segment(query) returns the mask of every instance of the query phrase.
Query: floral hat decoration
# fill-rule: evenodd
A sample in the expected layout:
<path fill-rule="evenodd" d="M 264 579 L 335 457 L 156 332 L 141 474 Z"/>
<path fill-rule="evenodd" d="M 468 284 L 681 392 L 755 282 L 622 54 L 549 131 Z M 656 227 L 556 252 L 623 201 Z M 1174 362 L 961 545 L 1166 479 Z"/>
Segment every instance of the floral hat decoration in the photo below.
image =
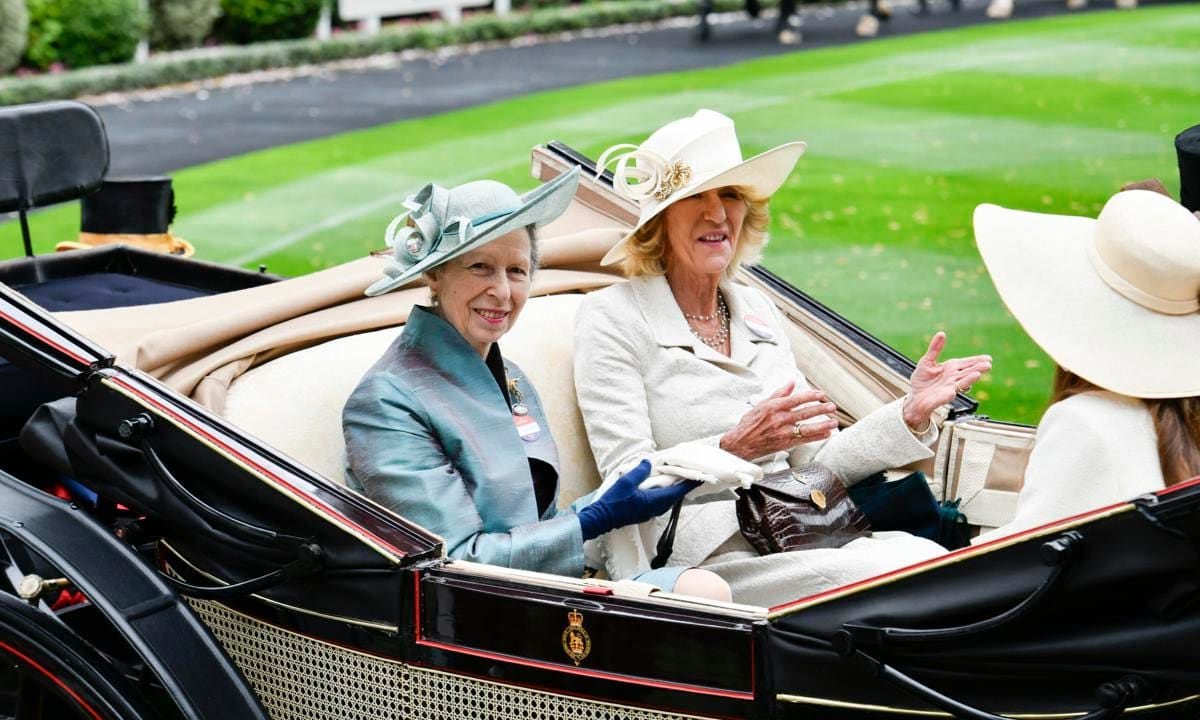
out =
<path fill-rule="evenodd" d="M 732 119 L 718 112 L 702 108 L 692 116 L 671 122 L 656 131 L 640 145 L 624 144 L 611 147 L 601 155 L 596 165 L 598 176 L 614 161 L 613 184 L 615 191 L 640 205 L 638 224 L 606 254 L 601 264 L 612 264 L 624 258 L 628 241 L 640 229 L 677 200 L 708 190 L 733 185 L 748 187 L 757 196 L 768 197 L 774 194 L 790 174 L 806 147 L 804 141 L 788 142 L 744 161 Z"/>
<path fill-rule="evenodd" d="M 541 227 L 555 220 L 566 210 L 574 196 L 580 176 L 579 168 L 575 167 L 523 195 L 519 195 L 505 184 L 490 180 L 474 181 L 449 189 L 430 183 L 403 202 L 406 211 L 395 217 L 385 230 L 385 242 L 394 252 L 384 271 L 384 276 L 369 286 L 364 293 L 369 296 L 379 295 L 399 287 L 420 274 L 517 229 L 531 225 Z"/>

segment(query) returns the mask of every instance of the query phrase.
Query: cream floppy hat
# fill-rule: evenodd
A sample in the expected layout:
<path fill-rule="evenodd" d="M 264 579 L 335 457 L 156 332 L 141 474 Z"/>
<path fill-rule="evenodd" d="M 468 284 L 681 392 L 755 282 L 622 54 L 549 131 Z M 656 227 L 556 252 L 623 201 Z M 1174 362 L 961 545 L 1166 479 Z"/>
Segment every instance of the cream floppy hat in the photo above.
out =
<path fill-rule="evenodd" d="M 1097 219 L 1016 211 L 984 203 L 974 210 L 974 227 L 978 248 L 1001 298 L 1032 339 L 1062 367 L 1100 387 L 1135 398 L 1168 398 L 1200 395 L 1200 220 L 1174 200 L 1149 190 L 1129 190 L 1111 197 Z"/>
<path fill-rule="evenodd" d="M 787 143 L 762 153 L 748 160 L 744 160 L 731 118 L 712 110 L 700 109 L 692 116 L 671 122 L 656 131 L 640 145 L 624 144 L 611 147 L 602 154 L 596 165 L 598 174 L 615 161 L 613 186 L 616 192 L 640 204 L 638 224 L 605 255 L 601 264 L 608 265 L 625 258 L 628 241 L 638 230 L 677 200 L 711 189 L 733 185 L 748 186 L 758 195 L 768 198 L 781 186 L 806 148 L 804 141 Z"/>

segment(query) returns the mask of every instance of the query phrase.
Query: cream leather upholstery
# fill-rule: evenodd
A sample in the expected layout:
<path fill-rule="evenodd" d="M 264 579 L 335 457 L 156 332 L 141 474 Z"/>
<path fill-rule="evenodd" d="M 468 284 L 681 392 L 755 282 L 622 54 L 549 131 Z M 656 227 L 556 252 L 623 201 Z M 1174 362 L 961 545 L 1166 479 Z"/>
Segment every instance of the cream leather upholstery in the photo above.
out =
<path fill-rule="evenodd" d="M 344 483 L 345 452 L 340 417 L 345 401 L 363 375 L 400 332 L 401 328 L 387 329 L 340 338 L 275 359 L 241 375 L 229 386 L 224 415 L 238 426 L 332 480 Z M 530 299 L 516 325 L 500 342 L 505 355 L 524 370 L 539 391 L 560 456 L 562 475 L 560 506 L 599 486 L 599 479 L 575 398 L 573 372 L 574 319 L 583 295 L 567 294 Z"/>

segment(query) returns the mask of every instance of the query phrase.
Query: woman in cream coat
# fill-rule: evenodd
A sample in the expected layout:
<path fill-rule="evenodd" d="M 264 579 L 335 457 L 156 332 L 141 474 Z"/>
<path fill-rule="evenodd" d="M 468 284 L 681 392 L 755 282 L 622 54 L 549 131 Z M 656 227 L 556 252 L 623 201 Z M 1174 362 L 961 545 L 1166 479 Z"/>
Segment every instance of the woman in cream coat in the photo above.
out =
<path fill-rule="evenodd" d="M 878 471 L 927 458 L 937 433 L 931 413 L 990 368 L 989 357 L 937 362 L 946 338 L 939 332 L 914 374 L 912 395 L 877 410 L 844 432 L 837 433 L 833 404 L 809 385 L 795 364 L 778 311 L 761 293 L 728 281 L 740 263 L 752 260 L 765 239 L 767 198 L 781 185 L 804 149 L 804 143 L 790 143 L 743 162 L 731 120 L 708 109 L 659 129 L 646 142 L 617 158 L 615 187 L 641 203 L 639 226 L 604 259 L 606 263 L 622 259 L 630 281 L 588 296 L 577 324 L 576 388 L 592 448 L 602 473 L 611 477 L 636 458 L 694 441 L 714 445 L 769 472 L 816 459 L 849 484 Z M 878 533 L 841 547 L 759 557 L 740 534 L 731 494 L 722 499 L 684 503 L 668 568 L 704 566 L 730 583 L 735 602 L 771 605 L 926 559 L 943 552 L 937 544 L 902 533 Z M 608 572 L 619 579 L 645 572 L 665 521 L 660 519 L 601 538 Z M 618 146 L 601 157 L 601 168 L 609 156 L 631 146 Z"/>
<path fill-rule="evenodd" d="M 1009 524 L 978 537 L 976 543 L 994 539 L 1168 487 L 1200 474 L 1200 220 L 1167 196 L 1146 190 L 1128 190 L 1110 198 L 1097 219 L 1039 214 L 981 204 L 974 216 L 977 244 L 1000 295 L 1025 330 L 1057 363 L 1052 404 L 1041 420 L 1014 518 Z"/>

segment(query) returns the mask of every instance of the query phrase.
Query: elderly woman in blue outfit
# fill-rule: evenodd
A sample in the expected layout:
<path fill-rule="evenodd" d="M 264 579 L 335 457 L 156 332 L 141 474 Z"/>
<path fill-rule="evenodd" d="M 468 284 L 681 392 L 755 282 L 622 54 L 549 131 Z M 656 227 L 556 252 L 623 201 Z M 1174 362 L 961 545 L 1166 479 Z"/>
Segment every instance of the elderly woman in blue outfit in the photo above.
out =
<path fill-rule="evenodd" d="M 430 289 L 431 307 L 415 306 L 404 331 L 362 379 L 342 410 L 350 485 L 390 509 L 443 536 L 449 557 L 522 569 L 577 576 L 585 572 L 583 543 L 618 527 L 641 522 L 663 513 L 694 486 L 694 482 L 643 490 L 638 487 L 651 472 L 647 461 L 628 472 L 598 500 L 586 495 L 566 510 L 558 510 L 558 455 L 537 393 L 519 368 L 503 358 L 497 341 L 513 326 L 526 302 L 537 263 L 536 229 L 558 217 L 567 207 L 578 183 L 578 171 L 569 172 L 521 197 L 498 181 L 476 181 L 447 190 L 431 183 L 404 204 L 409 210 L 391 222 L 385 237 L 396 254 L 380 280 L 367 289 L 368 296 L 385 293 L 424 273 Z M 671 579 L 677 590 L 720 596 L 724 583 L 698 569 L 682 586 Z"/>

